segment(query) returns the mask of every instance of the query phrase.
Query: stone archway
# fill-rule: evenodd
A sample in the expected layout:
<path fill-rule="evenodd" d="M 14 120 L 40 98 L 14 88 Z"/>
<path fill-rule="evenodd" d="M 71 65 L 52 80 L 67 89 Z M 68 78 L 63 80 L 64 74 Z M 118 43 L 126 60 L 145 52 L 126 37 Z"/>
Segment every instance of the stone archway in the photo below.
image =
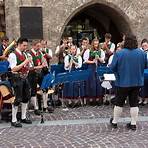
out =
<path fill-rule="evenodd" d="M 75 24 L 79 25 L 81 19 L 81 21 L 85 24 L 86 22 L 85 18 L 86 19 L 90 21 L 89 23 L 91 27 L 92 28 L 96 30 L 99 35 L 101 40 L 106 32 L 110 32 L 112 34 L 113 38 L 112 40 L 116 43 L 122 40 L 121 35 L 122 37 L 122 33 L 132 33 L 132 30 L 130 25 L 130 21 L 128 17 L 120 8 L 115 5 L 114 4 L 103 1 L 97 1 L 95 0 L 83 5 L 75 10 L 67 19 L 62 29 L 62 33 L 61 36 L 65 36 L 63 35 L 67 34 L 66 31 L 71 29 L 73 24 L 75 25 Z M 78 28 L 78 32 L 83 31 L 84 31 L 81 26 L 81 29 Z M 71 35 L 73 36 L 73 32 Z"/>

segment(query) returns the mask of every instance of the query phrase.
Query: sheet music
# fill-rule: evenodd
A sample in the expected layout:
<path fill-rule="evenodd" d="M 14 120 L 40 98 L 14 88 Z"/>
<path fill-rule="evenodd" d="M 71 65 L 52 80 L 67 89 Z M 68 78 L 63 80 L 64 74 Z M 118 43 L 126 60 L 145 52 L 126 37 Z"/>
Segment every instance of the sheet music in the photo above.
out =
<path fill-rule="evenodd" d="M 108 89 L 108 90 L 112 88 L 112 84 L 111 86 L 110 81 L 103 81 L 101 85 L 102 87 Z"/>
<path fill-rule="evenodd" d="M 115 81 L 116 79 L 114 74 L 104 74 L 104 80 L 107 81 Z"/>

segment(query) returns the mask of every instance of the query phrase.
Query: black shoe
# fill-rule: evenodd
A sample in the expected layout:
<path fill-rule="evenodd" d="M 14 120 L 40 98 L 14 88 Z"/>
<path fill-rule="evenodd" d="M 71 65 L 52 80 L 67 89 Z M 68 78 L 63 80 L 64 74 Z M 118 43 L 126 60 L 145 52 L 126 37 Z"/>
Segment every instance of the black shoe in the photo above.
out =
<path fill-rule="evenodd" d="M 55 110 L 51 107 L 48 107 L 47 109 L 49 113 L 53 113 L 54 111 Z"/>
<path fill-rule="evenodd" d="M 131 123 L 128 123 L 126 126 L 127 128 L 135 131 L 136 129 L 136 125 L 131 125 Z"/>
<path fill-rule="evenodd" d="M 63 103 L 59 100 L 56 100 L 55 102 L 55 106 L 61 106 L 62 104 Z"/>
<path fill-rule="evenodd" d="M 105 101 L 104 104 L 105 105 L 109 105 L 111 103 L 109 101 Z"/>
<path fill-rule="evenodd" d="M 32 121 L 28 119 L 21 119 L 21 123 L 30 124 L 32 124 Z"/>
<path fill-rule="evenodd" d="M 113 126 L 111 127 L 116 129 L 117 127 L 117 123 L 112 123 L 113 119 L 112 117 L 110 120 L 110 125 Z"/>
<path fill-rule="evenodd" d="M 11 126 L 18 128 L 21 128 L 22 126 L 22 124 L 18 122 L 11 122 Z"/>
<path fill-rule="evenodd" d="M 43 112 L 46 112 L 47 108 L 43 108 Z"/>
<path fill-rule="evenodd" d="M 103 100 L 98 100 L 97 102 L 96 100 L 96 105 L 99 106 L 103 105 Z"/>
<path fill-rule="evenodd" d="M 112 105 L 116 105 L 117 100 L 115 96 L 114 99 L 113 97 L 110 101 Z"/>
<path fill-rule="evenodd" d="M 41 114 L 40 110 L 34 110 L 35 115 L 36 115 L 40 116 Z"/>
<path fill-rule="evenodd" d="M 81 106 L 81 102 L 76 102 L 75 104 L 74 102 L 72 108 L 77 108 Z"/>

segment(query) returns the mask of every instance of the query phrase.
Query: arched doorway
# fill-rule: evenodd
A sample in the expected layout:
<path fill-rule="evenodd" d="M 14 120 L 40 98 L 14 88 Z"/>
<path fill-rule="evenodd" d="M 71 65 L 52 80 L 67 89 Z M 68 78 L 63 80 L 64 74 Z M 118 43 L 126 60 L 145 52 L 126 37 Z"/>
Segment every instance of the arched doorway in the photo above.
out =
<path fill-rule="evenodd" d="M 65 28 L 62 36 L 71 36 L 74 38 L 74 42 L 78 45 L 82 37 L 87 36 L 91 41 L 94 37 L 98 37 L 101 43 L 104 39 L 104 34 L 108 32 L 112 34 L 112 41 L 115 43 L 117 43 L 121 41 L 122 39 L 122 35 L 123 33 L 132 32 L 128 21 L 130 21 L 128 19 L 120 9 L 115 7 L 114 8 L 109 6 L 109 5 L 97 3 L 93 4 L 92 4 L 83 8 L 73 16 L 71 17 L 65 26 Z"/>

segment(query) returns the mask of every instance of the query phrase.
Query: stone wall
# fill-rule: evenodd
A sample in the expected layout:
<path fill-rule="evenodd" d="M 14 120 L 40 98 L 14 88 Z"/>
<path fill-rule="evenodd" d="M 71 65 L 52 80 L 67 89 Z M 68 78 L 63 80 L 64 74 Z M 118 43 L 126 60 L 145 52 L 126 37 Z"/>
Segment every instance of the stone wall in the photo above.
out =
<path fill-rule="evenodd" d="M 0 32 L 5 32 L 5 15 L 4 2 L 2 1 L 0 1 Z"/>
<path fill-rule="evenodd" d="M 6 31 L 7 35 L 11 38 L 15 38 L 19 36 L 20 36 L 20 30 L 19 11 L 19 7 L 26 6 L 30 7 L 31 6 L 41 6 L 43 9 L 43 34 L 45 39 L 49 39 L 51 44 L 50 45 L 52 49 L 55 49 L 56 45 L 58 45 L 63 32 L 65 26 L 75 14 L 84 8 L 93 4 L 98 3 L 105 5 L 114 9 L 116 13 L 118 13 L 120 17 L 116 18 L 114 18 L 116 22 L 116 24 L 122 27 L 122 30 L 128 26 L 129 29 L 136 34 L 140 42 L 141 38 L 148 37 L 148 10 L 147 12 L 148 5 L 148 1 L 144 0 L 90 0 L 5 0 L 6 25 Z M 126 25 L 120 21 L 119 19 L 124 20 L 125 23 L 126 21 Z M 129 30 L 125 30 L 126 33 Z"/>

